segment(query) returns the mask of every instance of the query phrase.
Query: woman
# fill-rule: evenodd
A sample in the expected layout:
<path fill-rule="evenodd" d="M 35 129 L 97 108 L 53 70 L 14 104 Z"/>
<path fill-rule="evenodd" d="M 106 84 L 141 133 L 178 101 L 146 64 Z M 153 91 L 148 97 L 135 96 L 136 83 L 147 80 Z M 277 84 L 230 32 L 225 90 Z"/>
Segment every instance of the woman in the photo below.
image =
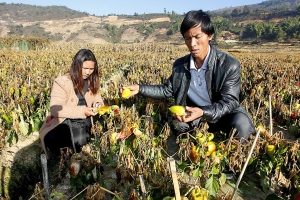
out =
<path fill-rule="evenodd" d="M 188 12 L 185 17 L 181 25 L 180 31 L 187 47 L 190 53 L 187 55 L 176 60 L 173 65 L 172 74 L 164 84 L 158 85 L 131 85 L 123 88 L 127 88 L 131 90 L 131 96 L 138 94 L 154 98 L 167 98 L 174 97 L 175 104 L 186 106 L 186 110 L 188 111 L 188 115 L 182 116 L 177 115 L 170 125 L 174 132 L 181 133 L 188 131 L 199 125 L 199 122 L 206 121 L 209 126 L 209 132 L 215 132 L 222 131 L 229 134 L 235 128 L 235 137 L 243 141 L 248 139 L 251 133 L 256 132 L 253 123 L 246 111 L 239 103 L 239 99 L 241 78 L 240 64 L 236 59 L 221 51 L 217 50 L 214 46 L 210 44 L 214 34 L 214 27 L 208 14 L 200 10 Z"/>
<path fill-rule="evenodd" d="M 75 152 L 79 152 L 82 146 L 88 143 L 91 136 L 92 116 L 97 115 L 93 111 L 93 107 L 98 107 L 104 104 L 102 98 L 99 93 L 100 82 L 99 80 L 97 60 L 91 50 L 85 49 L 80 49 L 74 57 L 69 71 L 68 73 L 55 79 L 51 92 L 50 103 L 50 115 L 44 123 L 39 131 L 41 142 L 47 158 L 50 158 L 49 151 L 58 156 L 61 148 L 68 147 L 72 148 Z"/>

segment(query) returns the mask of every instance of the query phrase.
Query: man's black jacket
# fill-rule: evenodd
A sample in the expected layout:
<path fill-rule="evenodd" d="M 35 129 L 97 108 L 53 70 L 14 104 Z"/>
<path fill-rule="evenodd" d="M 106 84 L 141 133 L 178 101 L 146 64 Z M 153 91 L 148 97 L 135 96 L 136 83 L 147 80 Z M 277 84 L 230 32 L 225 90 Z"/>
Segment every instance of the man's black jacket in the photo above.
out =
<path fill-rule="evenodd" d="M 239 98 L 241 78 L 240 63 L 234 58 L 218 50 L 211 45 L 211 48 L 205 76 L 208 91 L 212 104 L 208 106 L 202 106 L 203 113 L 202 120 L 214 123 L 218 121 L 221 117 L 234 112 L 242 112 L 247 114 L 245 110 L 239 105 Z M 197 106 L 188 98 L 187 93 L 190 85 L 191 75 L 189 70 L 190 54 L 187 55 L 176 60 L 173 64 L 172 74 L 165 83 L 158 85 L 139 85 L 140 89 L 139 93 L 145 96 L 158 99 L 161 98 L 168 98 L 174 96 L 175 102 L 176 105 L 191 106 Z"/>

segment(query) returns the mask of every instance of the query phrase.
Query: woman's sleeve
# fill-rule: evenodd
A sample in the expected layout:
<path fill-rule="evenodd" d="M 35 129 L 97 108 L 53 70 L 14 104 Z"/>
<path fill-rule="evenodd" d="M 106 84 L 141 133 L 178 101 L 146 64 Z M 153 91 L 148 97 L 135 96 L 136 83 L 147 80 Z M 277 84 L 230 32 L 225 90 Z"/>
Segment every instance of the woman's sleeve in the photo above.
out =
<path fill-rule="evenodd" d="M 84 115 L 85 106 L 77 106 L 78 102 L 78 99 L 76 98 L 69 100 L 69 98 L 73 98 L 71 96 L 71 92 L 73 88 L 72 84 L 70 81 L 66 81 L 60 78 L 58 78 L 54 81 L 51 93 L 50 104 L 50 109 L 51 115 L 55 117 L 68 118 L 74 119 L 77 118 L 86 118 L 85 113 Z M 74 106 L 70 104 L 74 102 Z"/>
<path fill-rule="evenodd" d="M 97 106 L 95 105 L 102 106 L 104 105 L 104 102 L 99 92 L 98 92 L 95 97 L 95 99 L 92 106 L 95 107 Z"/>

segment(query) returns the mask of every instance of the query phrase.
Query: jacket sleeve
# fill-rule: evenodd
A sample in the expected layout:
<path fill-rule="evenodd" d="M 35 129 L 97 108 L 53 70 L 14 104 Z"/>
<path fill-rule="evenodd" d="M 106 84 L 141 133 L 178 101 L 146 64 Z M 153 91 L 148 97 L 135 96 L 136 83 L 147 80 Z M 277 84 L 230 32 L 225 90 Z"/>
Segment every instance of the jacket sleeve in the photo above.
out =
<path fill-rule="evenodd" d="M 139 87 L 140 90 L 139 93 L 144 96 L 156 99 L 168 98 L 172 96 L 173 92 L 172 83 L 171 84 L 172 74 L 167 80 L 165 83 L 157 85 L 152 85 L 140 84 Z"/>
<path fill-rule="evenodd" d="M 230 63 L 225 63 L 225 65 L 229 65 L 226 70 L 225 75 L 217 78 L 220 85 L 215 87 L 220 89 L 217 91 L 213 92 L 213 100 L 212 105 L 206 106 L 201 107 L 203 111 L 203 115 L 202 118 L 206 121 L 213 123 L 217 122 L 220 118 L 224 116 L 233 112 L 239 105 L 240 81 L 241 83 L 240 77 L 241 75 L 239 62 L 235 60 L 234 62 Z"/>
<path fill-rule="evenodd" d="M 53 117 L 64 118 L 69 118 L 73 119 L 78 118 L 86 118 L 85 113 L 84 115 L 85 106 L 77 106 L 78 102 L 78 99 L 74 95 L 74 99 L 72 96 L 73 86 L 71 81 L 61 77 L 57 77 L 54 81 L 51 93 L 50 104 L 50 110 L 51 114 Z"/>
<path fill-rule="evenodd" d="M 96 105 L 97 104 L 101 106 L 105 105 L 104 104 L 104 102 L 99 92 L 98 92 L 96 96 L 95 97 L 94 101 L 92 105 L 92 107 L 95 107 Z"/>

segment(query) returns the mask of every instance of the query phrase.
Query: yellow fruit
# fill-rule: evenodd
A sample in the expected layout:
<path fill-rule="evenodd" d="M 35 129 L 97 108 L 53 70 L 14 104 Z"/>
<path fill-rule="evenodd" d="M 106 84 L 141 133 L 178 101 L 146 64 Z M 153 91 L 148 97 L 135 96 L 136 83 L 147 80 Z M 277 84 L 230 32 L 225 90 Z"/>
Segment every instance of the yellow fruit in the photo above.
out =
<path fill-rule="evenodd" d="M 270 145 L 272 144 L 268 145 L 267 146 L 267 154 L 273 161 L 274 157 L 274 154 L 276 150 L 276 146 L 274 145 Z"/>
<path fill-rule="evenodd" d="M 111 134 L 110 141 L 111 145 L 115 145 L 117 141 L 117 134 L 118 133 L 114 132 Z"/>
<path fill-rule="evenodd" d="M 172 112 L 170 113 L 176 114 L 180 116 L 186 115 L 185 108 L 185 107 L 179 105 L 175 105 L 173 106 L 172 106 L 168 109 Z"/>
<path fill-rule="evenodd" d="M 124 89 L 121 96 L 123 97 L 121 98 L 126 98 L 126 99 L 130 97 L 131 93 L 130 89 L 126 88 L 128 89 Z"/>
<path fill-rule="evenodd" d="M 214 142 L 210 141 L 211 142 L 207 142 L 206 145 L 207 149 L 206 156 L 210 156 L 216 149 L 216 146 Z"/>
<path fill-rule="evenodd" d="M 265 127 L 263 126 L 265 125 L 259 124 L 256 129 L 258 131 L 260 128 L 260 133 L 264 135 L 268 134 L 267 133 L 267 131 Z"/>
<path fill-rule="evenodd" d="M 100 107 L 99 107 L 97 111 L 99 115 L 109 114 L 110 112 L 110 106 L 102 106 Z"/>
<path fill-rule="evenodd" d="M 208 133 L 208 138 L 207 136 L 208 141 L 212 141 L 214 137 L 214 134 L 212 133 Z"/>
<path fill-rule="evenodd" d="M 142 131 L 141 132 L 138 128 L 134 128 L 133 132 L 135 136 L 141 136 L 143 134 Z"/>
<path fill-rule="evenodd" d="M 206 142 L 206 137 L 203 133 L 199 132 L 197 132 L 195 136 L 198 140 L 199 143 L 204 144 L 202 143 Z"/>

